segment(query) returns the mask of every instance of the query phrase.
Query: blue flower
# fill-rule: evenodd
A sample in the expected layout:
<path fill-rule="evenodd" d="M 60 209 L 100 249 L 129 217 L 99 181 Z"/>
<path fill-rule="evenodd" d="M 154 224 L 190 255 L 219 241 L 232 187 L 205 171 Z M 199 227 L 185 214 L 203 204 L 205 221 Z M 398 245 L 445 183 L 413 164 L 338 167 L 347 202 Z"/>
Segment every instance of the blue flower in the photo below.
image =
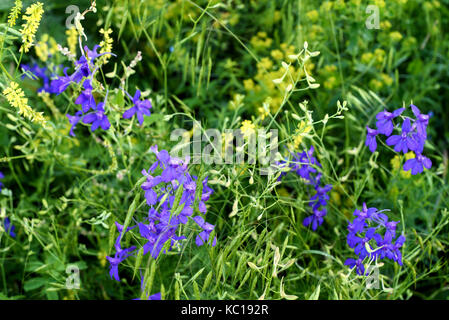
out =
<path fill-rule="evenodd" d="M 409 118 L 406 118 L 402 125 L 402 131 L 401 135 L 393 135 L 389 137 L 386 141 L 387 145 L 394 145 L 394 151 L 399 152 L 407 153 L 409 149 L 415 151 L 417 150 L 418 144 L 414 138 L 411 134 L 411 130 L 412 128 L 411 123 Z"/>
<path fill-rule="evenodd" d="M 95 111 L 91 113 L 85 115 L 82 119 L 82 121 L 86 124 L 92 124 L 91 128 L 92 132 L 93 132 L 100 127 L 104 130 L 108 130 L 110 127 L 110 123 L 107 116 L 105 114 L 104 106 L 104 102 L 100 102 L 94 109 Z"/>
<path fill-rule="evenodd" d="M 75 136 L 74 132 L 73 131 L 80 120 L 81 120 L 82 116 L 82 111 L 77 111 L 73 116 L 69 114 L 66 115 L 69 120 L 69 122 L 71 125 L 70 134 L 71 136 Z"/>
<path fill-rule="evenodd" d="M 396 227 L 400 221 L 390 221 L 387 215 L 379 211 L 373 207 L 368 208 L 364 202 L 362 210 L 355 209 L 353 214 L 356 218 L 351 222 L 349 222 L 348 227 L 347 243 L 349 247 L 354 249 L 354 253 L 359 257 L 356 259 L 350 258 L 345 261 L 345 264 L 352 268 L 356 267 L 356 271 L 359 275 L 363 275 L 365 271 L 363 260 L 368 257 L 370 260 L 387 258 L 402 265 L 402 254 L 400 250 L 405 241 L 405 236 L 401 235 L 393 242 L 396 232 Z"/>
<path fill-rule="evenodd" d="M 92 90 L 91 79 L 86 79 L 83 83 L 84 90 L 83 90 L 75 101 L 75 104 L 80 104 L 82 107 L 82 112 L 85 113 L 89 111 L 91 109 L 95 109 L 95 105 L 96 105 L 94 98 L 92 94 Z"/>
<path fill-rule="evenodd" d="M 381 112 L 380 112 L 376 115 L 376 119 L 378 120 L 376 123 L 378 133 L 385 134 L 383 135 L 390 136 L 392 132 L 394 127 L 393 124 L 392 119 L 399 116 L 405 109 L 406 108 L 401 108 L 396 110 L 391 113 L 385 110 Z"/>
<path fill-rule="evenodd" d="M 320 209 L 321 207 L 325 207 L 329 199 L 328 193 L 332 190 L 332 185 L 327 185 L 321 186 L 322 173 L 318 173 L 315 167 L 321 167 L 321 165 L 317 159 L 313 155 L 315 147 L 311 146 L 310 149 L 293 155 L 293 159 L 290 163 L 287 159 L 277 163 L 280 168 L 284 167 L 288 165 L 290 169 L 304 179 L 308 184 L 312 185 L 316 192 L 310 199 L 309 205 L 312 209 L 312 214 L 303 220 L 303 224 L 305 227 L 312 226 L 312 230 L 314 231 L 322 224 L 327 213 L 327 208 Z M 278 179 L 279 181 L 286 173 L 286 172 L 282 172 Z"/>
<path fill-rule="evenodd" d="M 141 189 L 145 191 L 146 202 L 150 206 L 147 217 L 142 221 L 138 222 L 133 228 L 137 228 L 141 238 L 144 242 L 142 247 L 144 256 L 149 253 L 155 260 L 167 250 L 171 250 L 173 246 L 187 237 L 179 234 L 179 226 L 188 222 L 190 217 L 201 229 L 195 241 L 198 247 L 208 242 L 214 228 L 212 224 L 206 222 L 202 216 L 194 216 L 195 209 L 204 214 L 207 210 L 206 203 L 213 191 L 207 184 L 207 176 L 203 181 L 199 181 L 197 177 L 189 174 L 188 169 L 189 158 L 182 160 L 172 156 L 165 150 L 158 151 L 157 145 L 149 148 L 156 156 L 156 161 L 150 166 L 149 170 L 141 170 L 146 179 L 142 184 Z M 111 260 L 111 275 L 117 280 L 118 265 L 128 255 L 120 255 Z M 197 194 L 197 187 L 199 183 L 203 184 L 201 194 Z M 213 238 L 211 245 L 215 246 L 217 238 Z M 122 252 L 118 241 L 116 251 Z"/>
<path fill-rule="evenodd" d="M 366 126 L 367 131 L 367 135 L 365 145 L 370 148 L 368 149 L 372 152 L 374 152 L 376 150 L 377 146 L 376 135 L 377 137 L 378 131 L 377 130 L 369 128 L 370 127 Z"/>
<path fill-rule="evenodd" d="M 4 228 L 7 234 L 8 234 L 12 237 L 15 238 L 16 236 L 15 230 L 15 226 L 13 225 L 8 217 L 6 217 L 3 222 Z"/>
<path fill-rule="evenodd" d="M 423 172 L 424 168 L 430 169 L 432 165 L 432 163 L 430 159 L 426 157 L 419 153 L 416 153 L 416 157 L 408 160 L 404 163 L 403 167 L 404 171 L 408 171 L 411 170 L 411 174 L 414 175 Z"/>
<path fill-rule="evenodd" d="M 141 101 L 140 98 L 141 94 L 140 90 L 136 90 L 134 97 L 132 97 L 127 93 L 134 105 L 123 113 L 123 118 L 127 119 L 131 118 L 135 113 L 136 115 L 140 125 L 142 125 L 144 120 L 144 115 L 149 116 L 151 115 L 150 110 L 152 107 L 150 100 L 145 100 Z"/>
<path fill-rule="evenodd" d="M 0 173 L 0 180 L 5 179 L 4 178 L 4 175 L 1 171 Z M 0 193 L 1 191 L 3 186 L 4 186 L 2 182 L 0 181 Z"/>

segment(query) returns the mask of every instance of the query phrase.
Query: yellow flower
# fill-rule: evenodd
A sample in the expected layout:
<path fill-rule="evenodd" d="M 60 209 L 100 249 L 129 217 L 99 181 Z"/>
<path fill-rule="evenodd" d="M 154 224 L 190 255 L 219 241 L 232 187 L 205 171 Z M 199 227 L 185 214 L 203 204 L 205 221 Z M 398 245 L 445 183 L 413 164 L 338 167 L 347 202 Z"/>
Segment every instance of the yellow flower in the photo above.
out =
<path fill-rule="evenodd" d="M 389 34 L 390 38 L 393 42 L 399 42 L 403 37 L 400 32 L 396 31 L 394 31 Z"/>
<path fill-rule="evenodd" d="M 261 61 L 257 64 L 257 68 L 264 70 L 262 69 L 268 70 L 272 68 L 273 66 L 273 62 L 267 57 L 265 57 L 260 60 Z"/>
<path fill-rule="evenodd" d="M 48 40 L 48 34 L 43 34 L 40 40 L 41 41 L 38 41 L 35 47 L 35 52 L 38 57 L 41 61 L 46 62 L 48 58 L 49 54 L 49 50 L 47 42 Z"/>
<path fill-rule="evenodd" d="M 271 52 L 271 56 L 276 60 L 281 60 L 283 59 L 283 55 L 282 51 L 281 51 L 277 49 L 276 49 L 272 51 Z"/>
<path fill-rule="evenodd" d="M 372 79 L 369 83 L 370 88 L 375 91 L 377 91 L 383 88 L 383 83 L 380 81 L 376 79 Z"/>
<path fill-rule="evenodd" d="M 384 73 L 383 72 L 380 76 L 383 83 L 388 86 L 391 86 L 393 82 L 393 79 L 388 75 Z"/>
<path fill-rule="evenodd" d="M 15 3 L 14 7 L 12 8 L 8 17 L 8 26 L 11 27 L 15 25 L 18 17 L 21 12 L 22 6 L 22 1 L 20 0 L 16 0 Z"/>
<path fill-rule="evenodd" d="M 254 90 L 255 85 L 253 80 L 251 79 L 245 79 L 247 80 L 243 80 L 243 84 L 246 91 L 250 91 Z"/>
<path fill-rule="evenodd" d="M 251 120 L 245 120 L 242 122 L 242 126 L 240 128 L 241 131 L 244 136 L 244 137 L 248 137 L 253 134 L 255 134 L 255 126 L 252 122 Z"/>
<path fill-rule="evenodd" d="M 28 99 L 26 98 L 24 93 L 17 83 L 12 81 L 9 86 L 2 91 L 10 105 L 19 110 L 19 114 L 27 118 L 33 122 L 39 123 L 45 127 L 46 121 L 42 113 L 34 111 L 28 104 Z"/>
<path fill-rule="evenodd" d="M 367 52 L 363 54 L 362 53 L 361 60 L 364 64 L 369 64 L 373 58 L 373 54 L 371 52 Z"/>
<path fill-rule="evenodd" d="M 20 31 L 22 36 L 22 40 L 23 44 L 20 49 L 21 52 L 28 52 L 30 48 L 33 44 L 35 34 L 39 26 L 42 15 L 44 11 L 43 8 L 43 4 L 39 2 L 33 4 L 27 8 L 25 13 L 22 18 L 27 22 L 22 25 L 22 29 Z"/>
<path fill-rule="evenodd" d="M 306 15 L 308 19 L 312 22 L 314 22 L 318 20 L 319 15 L 317 10 L 312 10 L 308 12 L 307 11 Z"/>
<path fill-rule="evenodd" d="M 387 19 L 386 21 L 384 21 L 380 22 L 380 28 L 382 29 L 386 29 L 386 30 L 390 29 L 392 25 L 391 24 Z"/>
<path fill-rule="evenodd" d="M 78 33 L 75 27 L 69 28 L 71 29 L 66 30 L 67 40 L 68 47 L 70 51 L 70 53 L 76 56 L 77 48 L 78 37 Z"/>
<path fill-rule="evenodd" d="M 113 39 L 109 35 L 113 32 L 110 28 L 106 30 L 102 28 L 101 28 L 99 33 L 103 34 L 104 40 L 99 43 L 101 44 L 99 44 L 101 48 L 100 53 L 112 52 L 112 47 Z M 103 64 L 107 64 L 108 60 L 111 56 L 110 54 L 106 54 L 100 58 L 100 62 Z"/>

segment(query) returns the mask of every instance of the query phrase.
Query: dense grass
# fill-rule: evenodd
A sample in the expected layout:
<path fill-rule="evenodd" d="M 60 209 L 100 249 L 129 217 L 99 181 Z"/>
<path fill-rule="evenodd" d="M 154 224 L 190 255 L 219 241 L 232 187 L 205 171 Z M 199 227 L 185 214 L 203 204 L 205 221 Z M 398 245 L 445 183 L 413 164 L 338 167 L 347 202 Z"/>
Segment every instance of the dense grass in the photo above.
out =
<path fill-rule="evenodd" d="M 97 1 L 97 13 L 88 13 L 83 23 L 89 48 L 103 40 L 99 28 L 112 29 L 114 55 L 95 77 L 105 88 L 97 94 L 101 102 L 108 88 L 109 130 L 92 132 L 87 125 L 78 123 L 75 138 L 68 135 L 70 127 L 66 114 L 74 114 L 79 108 L 74 102 L 81 89 L 76 86 L 58 96 L 50 95 L 51 105 L 35 93 L 41 82 L 21 78 L 18 62 L 40 61 L 33 50 L 21 57 L 19 35 L 10 30 L 1 55 L 2 73 L 0 83 L 3 92 L 12 77 L 23 88 L 32 108 L 48 116 L 49 129 L 28 121 L 0 97 L 0 170 L 6 175 L 0 197 L 1 217 L 9 217 L 16 228 L 16 239 L 0 232 L 0 297 L 4 299 L 130 299 L 141 296 L 140 281 L 144 276 L 147 293 L 161 292 L 164 299 L 447 299 L 449 295 L 448 236 L 449 229 L 447 159 L 449 132 L 448 122 L 449 37 L 444 28 L 449 22 L 449 1 L 372 0 L 321 1 L 309 0 L 249 1 L 129 0 L 125 1 Z M 181 250 L 173 250 L 157 259 L 130 257 L 119 267 L 121 282 L 110 280 L 107 256 L 114 255 L 115 221 L 123 224 L 128 214 L 138 220 L 147 214 L 141 183 L 141 170 L 156 161 L 149 149 L 153 144 L 168 150 L 177 142 L 170 140 L 170 133 L 177 128 L 191 130 L 196 120 L 203 128 L 240 129 L 243 120 L 251 120 L 259 128 L 279 130 L 280 153 L 286 157 L 288 149 L 297 152 L 314 145 L 325 182 L 333 185 L 325 222 L 315 232 L 301 224 L 307 215 L 310 190 L 294 173 L 288 173 L 279 184 L 276 176 L 260 176 L 257 165 L 190 165 L 190 171 L 209 178 L 209 184 L 215 191 L 208 203 L 207 221 L 216 226 L 217 246 L 195 246 L 197 227 L 191 222 L 184 227 L 188 236 Z M 380 269 L 381 289 L 366 289 L 366 279 L 344 265 L 345 260 L 355 255 L 346 242 L 348 221 L 363 202 L 380 209 L 390 209 L 389 218 L 401 221 L 397 230 L 406 235 L 402 267 L 386 259 Z M 431 113 L 425 152 L 434 166 L 415 176 L 404 174 L 400 165 L 405 160 L 383 142 L 373 155 L 365 145 L 366 125 L 375 126 L 375 114 L 385 108 L 391 110 L 414 103 L 425 113 Z M 66 47 L 66 2 L 44 1 L 44 14 L 36 39 L 47 33 Z M 131 106 L 119 89 L 121 85 L 132 95 L 137 87 L 153 100 L 152 114 L 140 128 L 136 120 L 122 120 L 123 111 Z M 305 62 L 292 61 L 294 90 L 286 91 L 289 79 L 277 85 L 271 81 L 283 75 L 281 63 L 301 50 L 307 40 L 309 50 L 321 53 Z M 81 289 L 72 291 L 65 288 L 68 264 L 76 264 L 80 269 Z M 366 29 L 366 5 L 375 3 L 380 9 L 380 29 Z M 298 145 L 294 141 L 299 122 L 313 118 L 313 126 Z M 132 75 L 123 72 L 139 51 L 143 54 Z M 303 66 L 321 87 L 313 89 L 304 80 Z M 71 65 L 60 52 L 51 57 L 51 63 Z M 4 1 L 0 6 L 4 23 L 13 2 Z M 91 4 L 87 1 L 71 1 L 83 11 Z M 125 244 L 134 241 L 137 234 L 127 233 Z M 263 110 L 264 102 L 270 105 L 268 115 Z M 346 100 L 347 112 L 338 108 Z"/>

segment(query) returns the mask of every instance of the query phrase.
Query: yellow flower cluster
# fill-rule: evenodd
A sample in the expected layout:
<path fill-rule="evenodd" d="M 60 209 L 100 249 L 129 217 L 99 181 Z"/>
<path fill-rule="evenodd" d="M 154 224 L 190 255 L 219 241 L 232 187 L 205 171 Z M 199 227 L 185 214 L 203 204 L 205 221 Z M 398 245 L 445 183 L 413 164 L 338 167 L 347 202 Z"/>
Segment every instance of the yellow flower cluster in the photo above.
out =
<path fill-rule="evenodd" d="M 294 81 L 305 76 L 303 68 L 299 68 L 288 64 L 284 61 L 291 62 L 295 61 L 290 57 L 295 55 L 298 51 L 294 46 L 286 43 L 281 43 L 279 48 L 271 50 L 270 56 L 261 58 L 257 64 L 257 74 L 252 78 L 243 80 L 243 85 L 249 96 L 252 94 L 255 99 L 253 107 L 258 113 L 262 120 L 268 116 L 267 110 L 275 112 L 279 109 L 283 101 L 286 90 L 291 89 L 295 86 Z M 315 66 L 309 58 L 305 64 L 305 68 L 310 76 Z M 257 37 L 266 36 L 264 32 L 259 32 Z M 264 107 L 259 107 L 263 103 Z"/>
<path fill-rule="evenodd" d="M 2 91 L 10 105 L 19 110 L 19 114 L 29 119 L 30 121 L 38 123 L 45 127 L 46 121 L 42 113 L 34 111 L 28 104 L 28 100 L 25 96 L 23 91 L 16 82 L 12 81 L 9 86 Z"/>
<path fill-rule="evenodd" d="M 71 29 L 66 30 L 67 40 L 68 47 L 71 54 L 73 54 L 76 58 L 77 48 L 78 36 L 78 32 L 75 27 L 69 28 Z"/>
<path fill-rule="evenodd" d="M 33 44 L 35 34 L 39 26 L 42 15 L 44 11 L 43 8 L 43 4 L 39 2 L 33 4 L 27 8 L 25 13 L 22 18 L 26 23 L 22 25 L 22 29 L 20 30 L 22 37 L 22 41 L 23 43 L 20 49 L 21 52 L 28 52 L 30 48 Z"/>
<path fill-rule="evenodd" d="M 101 48 L 100 53 L 112 52 L 112 46 L 113 40 L 110 36 L 111 32 L 112 34 L 112 29 L 109 28 L 105 31 L 102 27 L 99 32 L 104 35 L 103 36 L 103 41 L 100 42 L 100 46 Z M 107 55 L 102 56 L 100 62 L 102 64 L 108 64 L 108 59 L 112 56 L 109 54 L 105 54 Z"/>
<path fill-rule="evenodd" d="M 396 156 L 392 159 L 391 160 L 391 165 L 394 171 L 399 171 L 400 176 L 404 178 L 410 178 L 411 176 L 411 171 L 405 171 L 401 169 L 401 163 L 404 156 L 400 155 L 394 155 Z M 405 160 L 408 160 L 416 157 L 413 151 L 411 151 L 405 154 Z"/>
<path fill-rule="evenodd" d="M 258 32 L 256 35 L 251 38 L 250 42 L 253 47 L 257 50 L 264 49 L 271 47 L 272 43 L 272 39 L 268 37 L 267 36 L 266 32 Z"/>
<path fill-rule="evenodd" d="M 41 61 L 46 62 L 49 56 L 49 55 L 53 55 L 57 53 L 58 51 L 57 43 L 53 37 L 51 37 L 47 34 L 43 34 L 40 39 L 37 43 L 35 47 L 35 52 Z"/>
<path fill-rule="evenodd" d="M 19 16 L 21 12 L 22 6 L 22 1 L 20 0 L 16 0 L 15 3 L 14 7 L 12 8 L 8 17 L 8 26 L 11 27 L 15 25 L 16 23 L 16 21 Z"/>
<path fill-rule="evenodd" d="M 240 130 L 242 133 L 244 137 L 248 137 L 253 134 L 255 134 L 255 126 L 252 122 L 251 120 L 245 120 L 243 121 L 242 122 L 242 126 L 241 124 Z"/>

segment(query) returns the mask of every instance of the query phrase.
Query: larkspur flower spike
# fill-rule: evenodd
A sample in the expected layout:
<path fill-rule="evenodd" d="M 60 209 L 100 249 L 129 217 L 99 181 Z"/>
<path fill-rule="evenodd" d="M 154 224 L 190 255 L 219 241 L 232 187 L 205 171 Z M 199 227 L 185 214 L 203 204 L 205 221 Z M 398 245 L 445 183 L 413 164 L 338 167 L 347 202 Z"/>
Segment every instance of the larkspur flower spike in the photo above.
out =
<path fill-rule="evenodd" d="M 144 241 L 143 250 L 143 255 L 149 254 L 155 259 L 165 252 L 164 248 L 171 250 L 173 246 L 187 237 L 178 234 L 179 226 L 188 222 L 190 217 L 201 230 L 197 236 L 195 242 L 198 247 L 210 243 L 212 247 L 216 245 L 216 237 L 210 239 L 215 226 L 206 222 L 203 215 L 207 212 L 206 202 L 214 191 L 207 184 L 207 177 L 201 181 L 196 177 L 189 174 L 188 169 L 189 158 L 184 160 L 173 157 L 165 150 L 159 151 L 156 145 L 149 149 L 156 155 L 156 160 L 148 170 L 141 170 L 146 179 L 140 187 L 145 193 L 146 201 L 149 207 L 148 216 L 142 221 L 124 231 L 120 224 L 116 223 L 119 233 L 115 246 L 117 252 L 113 258 L 109 257 L 111 278 L 118 280 L 118 265 L 137 250 L 136 246 L 126 249 L 121 249 L 120 240 L 126 232 L 136 228 Z M 203 188 L 196 188 L 200 182 Z M 196 209 L 200 213 L 194 217 Z M 196 193 L 201 189 L 201 194 Z"/>
<path fill-rule="evenodd" d="M 307 217 L 303 221 L 303 225 L 307 227 L 309 224 L 314 232 L 322 224 L 327 213 L 326 205 L 329 199 L 328 194 L 332 188 L 332 185 L 326 185 L 322 186 L 321 182 L 322 174 L 317 172 L 317 170 L 313 166 L 321 167 L 321 165 L 313 155 L 314 151 L 314 147 L 312 145 L 309 150 L 306 150 L 301 153 L 293 154 L 293 161 L 284 160 L 278 163 L 278 166 L 282 167 L 289 166 L 291 170 L 297 174 L 309 184 L 313 186 L 316 192 L 310 199 L 309 205 L 312 209 L 313 214 Z M 282 171 L 279 180 L 287 173 Z"/>
<path fill-rule="evenodd" d="M 356 272 L 360 275 L 365 275 L 365 268 L 363 261 L 367 258 L 370 260 L 382 259 L 386 258 L 392 260 L 402 266 L 402 254 L 400 250 L 405 241 L 405 235 L 400 235 L 394 240 L 396 236 L 396 229 L 399 221 L 389 221 L 388 216 L 374 207 L 368 208 L 364 202 L 362 210 L 355 209 L 353 214 L 355 217 L 353 221 L 348 224 L 348 228 L 347 243 L 350 248 L 354 249 L 354 253 L 358 256 L 357 259 L 349 258 L 344 263 L 351 268 L 356 268 Z"/>
<path fill-rule="evenodd" d="M 386 140 L 386 144 L 393 147 L 395 152 L 401 152 L 405 154 L 412 150 L 415 154 L 415 158 L 407 160 L 402 167 L 404 171 L 411 170 L 411 174 L 415 175 L 424 171 L 424 168 L 431 169 L 432 163 L 430 159 L 422 155 L 425 142 L 427 139 L 427 128 L 430 116 L 421 113 L 417 106 L 412 104 L 410 107 L 416 119 L 413 119 L 409 117 L 401 116 L 406 108 L 400 108 L 392 112 L 386 110 L 379 112 L 376 116 L 377 121 L 376 124 L 377 129 L 373 129 L 366 125 L 367 134 L 365 144 L 372 153 L 377 149 L 377 144 L 376 137 L 383 134 L 388 137 Z M 401 129 L 401 133 L 396 135 L 392 135 L 394 128 L 393 119 L 400 117 L 404 118 Z"/>

